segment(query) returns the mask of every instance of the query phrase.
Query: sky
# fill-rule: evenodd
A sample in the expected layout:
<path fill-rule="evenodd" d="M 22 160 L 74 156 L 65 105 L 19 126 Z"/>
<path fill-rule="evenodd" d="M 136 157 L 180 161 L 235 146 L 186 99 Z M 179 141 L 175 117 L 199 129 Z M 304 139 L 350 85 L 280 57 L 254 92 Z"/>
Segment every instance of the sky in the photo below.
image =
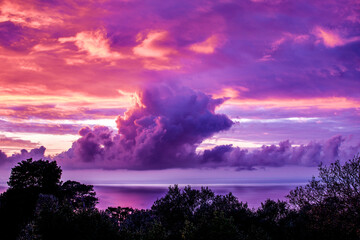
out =
<path fill-rule="evenodd" d="M 0 181 L 5 183 L 11 168 L 19 161 L 27 158 L 56 160 L 63 170 L 65 177 L 80 179 L 92 184 L 139 183 L 205 183 L 302 182 L 310 177 L 321 162 L 328 164 L 338 159 L 347 160 L 360 152 L 360 3 L 356 0 L 306 0 L 302 1 L 282 0 L 217 0 L 212 1 L 112 0 L 91 1 L 51 0 L 8 1 L 2 0 L 0 6 Z"/>

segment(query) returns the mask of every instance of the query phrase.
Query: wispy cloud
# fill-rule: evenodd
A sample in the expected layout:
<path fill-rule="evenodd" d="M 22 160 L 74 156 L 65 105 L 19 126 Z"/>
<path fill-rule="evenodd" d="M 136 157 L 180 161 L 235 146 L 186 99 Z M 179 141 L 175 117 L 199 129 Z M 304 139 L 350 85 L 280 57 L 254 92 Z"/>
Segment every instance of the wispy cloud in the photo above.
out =
<path fill-rule="evenodd" d="M 74 42 L 80 51 L 84 51 L 88 54 L 88 58 L 93 59 L 103 59 L 109 61 L 124 58 L 124 57 L 121 53 L 110 50 L 110 45 L 108 40 L 106 37 L 106 33 L 102 30 L 98 30 L 93 32 L 88 31 L 77 33 L 75 37 L 67 37 L 59 38 L 59 42 L 62 43 L 70 42 Z M 83 59 L 77 58 L 79 59 L 68 59 L 68 63 L 82 63 Z"/>
<path fill-rule="evenodd" d="M 327 47 L 331 47 L 331 48 L 339 46 L 341 46 L 354 42 L 360 41 L 360 36 L 356 36 L 347 38 L 342 37 L 340 34 L 330 30 L 320 27 L 316 27 L 314 31 L 315 34 L 323 44 Z"/>
<path fill-rule="evenodd" d="M 58 16 L 54 16 L 45 12 L 39 11 L 33 8 L 29 8 L 23 5 L 14 3 L 8 1 L 4 1 L 0 6 L 1 11 L 0 16 L 0 22 L 4 22 L 9 21 L 26 27 L 37 28 L 48 27 L 54 25 L 63 23 L 62 19 Z"/>
<path fill-rule="evenodd" d="M 176 53 L 176 50 L 170 48 L 170 47 L 163 46 L 162 47 L 161 42 L 165 41 L 169 34 L 165 31 L 150 31 L 142 41 L 141 33 L 138 37 L 138 41 L 141 41 L 141 43 L 133 48 L 133 50 L 134 54 L 143 57 L 158 58 L 162 59 L 167 58 L 168 54 Z"/>
<path fill-rule="evenodd" d="M 198 53 L 209 54 L 210 54 L 214 53 L 217 47 L 221 46 L 224 40 L 223 37 L 222 37 L 218 35 L 212 35 L 204 41 L 202 42 L 192 44 L 189 48 L 191 50 Z"/>

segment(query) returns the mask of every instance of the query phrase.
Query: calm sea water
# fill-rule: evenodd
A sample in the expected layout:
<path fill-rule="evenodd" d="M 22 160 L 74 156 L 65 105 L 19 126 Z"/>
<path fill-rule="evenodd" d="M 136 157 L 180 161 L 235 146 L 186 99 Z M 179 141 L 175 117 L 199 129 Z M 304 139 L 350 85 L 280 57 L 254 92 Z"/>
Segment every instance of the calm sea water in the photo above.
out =
<path fill-rule="evenodd" d="M 94 188 L 99 199 L 99 204 L 96 206 L 101 209 L 105 209 L 110 206 L 133 207 L 133 208 L 144 209 L 150 208 L 155 201 L 165 195 L 169 186 L 164 184 L 144 185 L 133 185 L 129 184 L 127 185 L 95 185 Z M 247 202 L 250 208 L 256 208 L 260 206 L 262 202 L 268 199 L 279 200 L 286 200 L 286 196 L 291 190 L 295 188 L 295 185 L 209 185 L 207 186 L 217 194 L 225 195 L 231 192 L 241 201 Z M 6 186 L 0 184 L 0 193 L 6 190 Z M 190 185 L 195 189 L 200 189 L 201 186 L 197 185 Z M 181 189 L 185 185 L 179 185 Z"/>
<path fill-rule="evenodd" d="M 142 209 L 150 208 L 152 206 L 153 202 L 165 195 L 169 187 L 165 185 L 110 185 L 106 186 L 102 185 L 103 186 L 95 186 L 95 190 L 99 199 L 98 208 L 103 209 L 107 208 L 109 206 L 113 206 L 130 207 Z M 268 199 L 279 200 L 285 200 L 288 192 L 296 187 L 292 185 L 219 185 L 207 186 L 217 194 L 225 195 L 231 192 L 241 201 L 247 202 L 250 208 L 256 208 L 260 206 L 262 202 Z M 196 185 L 191 188 L 200 189 L 200 186 Z"/>

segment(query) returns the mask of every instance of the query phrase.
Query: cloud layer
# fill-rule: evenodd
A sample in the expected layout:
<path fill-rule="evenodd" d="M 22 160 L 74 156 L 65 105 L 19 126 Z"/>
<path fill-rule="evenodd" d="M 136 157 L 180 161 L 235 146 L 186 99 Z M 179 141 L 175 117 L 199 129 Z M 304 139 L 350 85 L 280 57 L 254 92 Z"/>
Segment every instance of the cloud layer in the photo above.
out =
<path fill-rule="evenodd" d="M 27 149 L 22 149 L 20 153 L 15 153 L 10 156 L 8 156 L 3 152 L 0 149 L 0 165 L 5 164 L 14 164 L 23 160 L 30 159 L 28 158 L 39 159 L 44 159 L 45 157 L 45 152 L 46 148 L 42 146 L 41 147 L 32 149 L 29 151 L 25 150 Z"/>
<path fill-rule="evenodd" d="M 309 166 L 318 166 L 321 162 L 328 163 L 340 158 L 350 157 L 360 150 L 360 145 L 350 146 L 342 136 L 335 136 L 323 142 L 312 142 L 300 145 L 293 145 L 289 140 L 281 142 L 277 145 L 271 145 L 251 150 L 227 145 L 221 145 L 200 152 L 196 150 L 204 140 L 221 131 L 229 130 L 234 123 L 225 115 L 215 114 L 215 108 L 224 102 L 224 99 L 214 99 L 208 95 L 185 88 L 172 88 L 164 87 L 150 89 L 140 93 L 136 106 L 117 118 L 118 133 L 114 133 L 109 127 L 99 126 L 82 128 L 79 132 L 80 137 L 69 150 L 55 157 L 63 166 L 71 168 L 99 168 L 112 169 L 116 168 L 144 170 L 174 168 L 230 167 L 239 169 L 253 169 L 259 167 L 279 167 L 288 165 Z"/>
<path fill-rule="evenodd" d="M 223 145 L 215 147 L 210 150 L 205 150 L 203 155 L 201 156 L 202 160 L 201 163 L 205 166 L 210 166 L 217 167 L 222 166 L 235 167 L 239 169 L 253 169 L 257 167 L 279 167 L 287 165 L 309 166 L 317 166 L 321 163 L 329 163 L 341 158 L 342 159 L 346 159 L 355 155 L 360 149 L 359 147 L 355 148 L 345 147 L 341 148 L 342 143 L 346 140 L 341 136 L 335 136 L 322 143 L 318 142 L 311 142 L 305 145 L 295 146 L 291 144 L 289 140 L 281 142 L 277 145 L 263 146 L 260 148 L 251 151 L 237 147 L 233 147 L 230 145 Z"/>

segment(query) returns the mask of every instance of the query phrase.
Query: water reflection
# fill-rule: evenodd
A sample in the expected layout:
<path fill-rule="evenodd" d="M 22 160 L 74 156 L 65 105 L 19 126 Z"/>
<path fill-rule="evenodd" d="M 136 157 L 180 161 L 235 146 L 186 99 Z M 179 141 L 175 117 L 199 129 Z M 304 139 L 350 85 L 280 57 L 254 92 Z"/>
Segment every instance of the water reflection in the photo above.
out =
<path fill-rule="evenodd" d="M 168 189 L 168 185 L 162 184 L 146 185 L 142 185 L 95 185 L 94 188 L 99 199 L 99 204 L 96 206 L 101 209 L 105 209 L 110 206 L 132 207 L 134 208 L 143 209 L 150 208 L 155 201 L 165 195 Z M 206 185 L 217 194 L 225 195 L 231 191 L 240 201 L 247 202 L 250 208 L 255 208 L 259 207 L 261 203 L 267 199 L 279 200 L 286 200 L 286 195 L 298 185 Z M 7 187 L 0 184 L 0 193 L 5 191 Z M 195 189 L 200 189 L 201 185 L 190 185 Z M 178 185 L 182 188 L 186 185 Z"/>
<path fill-rule="evenodd" d="M 168 189 L 168 185 L 122 185 L 94 186 L 95 190 L 99 199 L 98 208 L 103 209 L 107 208 L 109 206 L 115 206 L 139 208 L 141 209 L 150 208 L 154 201 L 165 195 Z M 285 196 L 296 186 L 288 185 L 214 185 L 209 186 L 215 193 L 223 195 L 232 192 L 240 201 L 247 202 L 250 208 L 258 208 L 262 202 L 269 198 L 275 200 L 279 199 L 282 200 L 286 200 Z M 200 186 L 196 185 L 192 188 L 200 189 Z"/>

